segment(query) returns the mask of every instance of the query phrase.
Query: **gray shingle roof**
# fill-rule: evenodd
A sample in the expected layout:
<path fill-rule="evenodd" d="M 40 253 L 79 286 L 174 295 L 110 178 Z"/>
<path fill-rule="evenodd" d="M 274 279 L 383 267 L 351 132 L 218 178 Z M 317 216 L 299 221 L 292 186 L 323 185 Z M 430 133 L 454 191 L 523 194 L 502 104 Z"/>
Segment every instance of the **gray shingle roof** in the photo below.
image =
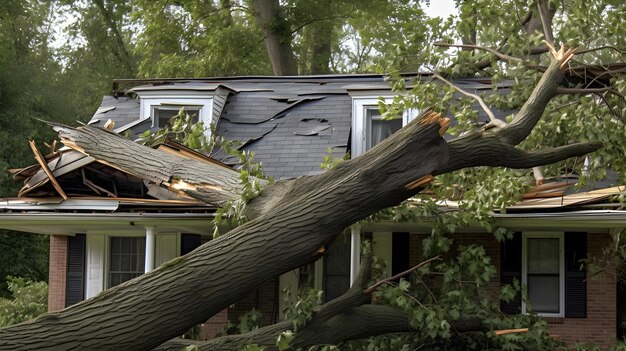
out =
<path fill-rule="evenodd" d="M 241 142 L 241 149 L 255 152 L 255 160 L 263 164 L 266 174 L 278 178 L 289 178 L 322 172 L 320 166 L 330 147 L 333 151 L 332 156 L 341 157 L 348 151 L 352 113 L 352 98 L 349 92 L 374 91 L 376 96 L 381 91 L 389 90 L 389 85 L 382 75 L 336 75 L 332 76 L 275 77 L 236 77 L 189 80 L 174 80 L 165 86 L 162 80 L 155 81 L 154 88 L 147 84 L 138 89 L 162 89 L 167 86 L 183 89 L 204 90 L 209 91 L 221 86 L 230 90 L 217 125 L 217 135 Z M 149 120 L 137 123 L 139 116 L 139 99 L 126 97 L 109 97 L 104 98 L 102 104 L 90 122 L 101 127 L 109 118 L 116 122 L 116 129 L 135 122 L 131 129 L 133 136 L 151 127 Z M 482 79 L 465 79 L 455 82 L 468 91 L 491 89 L 491 83 Z M 215 157 L 233 165 L 237 161 L 219 153 Z M 498 110 L 495 114 L 500 117 L 505 114 Z"/>

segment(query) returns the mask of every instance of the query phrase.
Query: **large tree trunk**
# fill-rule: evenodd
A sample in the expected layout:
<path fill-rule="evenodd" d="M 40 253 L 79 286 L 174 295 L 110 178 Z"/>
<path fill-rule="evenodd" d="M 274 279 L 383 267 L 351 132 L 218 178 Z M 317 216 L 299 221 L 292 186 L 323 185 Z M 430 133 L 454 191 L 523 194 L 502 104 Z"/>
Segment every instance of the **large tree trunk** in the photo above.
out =
<path fill-rule="evenodd" d="M 325 304 L 315 311 L 311 319 L 303 326 L 299 326 L 294 338 L 289 344 L 292 349 L 307 349 L 311 346 L 322 344 L 336 344 L 350 340 L 391 333 L 404 333 L 412 331 L 407 312 L 394 307 L 369 304 L 372 299 L 372 289 L 366 286 L 371 277 L 371 267 L 372 259 L 371 250 L 362 258 L 360 271 L 351 288 L 341 296 Z M 284 321 L 243 334 L 219 337 L 211 340 L 195 342 L 190 340 L 180 339 L 171 340 L 159 346 L 155 351 L 174 351 L 190 345 L 195 345 L 199 351 L 239 351 L 246 345 L 254 344 L 263 347 L 265 351 L 277 351 L 276 341 L 280 334 L 286 331 L 295 329 L 292 321 Z M 479 318 L 474 317 L 450 322 L 456 332 L 487 330 Z M 417 266 L 430 263 L 426 261 Z"/>
<path fill-rule="evenodd" d="M 273 67 L 274 74 L 279 76 L 290 75 L 298 75 L 296 61 L 291 44 L 292 40 L 292 33 L 289 24 L 282 15 L 279 0 L 253 0 L 252 3 L 257 24 L 264 31 L 267 51 Z"/>
<path fill-rule="evenodd" d="M 416 121 L 363 156 L 347 162 L 319 176 L 299 178 L 273 207 L 257 218 L 202 246 L 190 254 L 173 260 L 139 278 L 113 288 L 58 313 L 47 314 L 31 322 L 0 330 L 0 348 L 10 350 L 22 349 L 57 350 L 91 349 L 106 350 L 143 350 L 152 349 L 167 340 L 182 334 L 192 326 L 200 323 L 229 305 L 235 303 L 264 282 L 281 274 L 311 262 L 321 255 L 323 247 L 334 239 L 344 228 L 378 210 L 397 204 L 419 190 L 407 190 L 405 185 L 416 179 L 428 175 L 447 161 L 447 145 L 439 134 L 440 124 L 435 121 Z"/>
<path fill-rule="evenodd" d="M 189 254 L 171 261 L 155 270 L 62 311 L 44 315 L 30 322 L 0 329 L 0 350 L 63 350 L 86 349 L 111 350 L 149 350 L 179 335 L 245 296 L 270 279 L 315 260 L 345 227 L 381 209 L 395 205 L 420 191 L 423 184 L 434 175 L 465 167 L 484 165 L 527 168 L 584 154 L 599 148 L 598 144 L 577 144 L 543 152 L 526 153 L 514 147 L 530 133 L 562 79 L 560 67 L 566 59 L 557 59 L 549 66 L 526 106 L 507 127 L 495 132 L 489 130 L 450 142 L 450 147 L 441 137 L 450 121 L 429 111 L 360 157 L 344 162 L 323 174 L 270 184 L 259 198 L 250 203 L 251 208 L 256 210 L 252 220 L 221 237 L 205 244 Z M 88 126 L 73 129 L 68 127 L 55 126 L 66 145 L 104 160 L 116 168 L 142 168 L 155 162 L 145 157 L 163 157 L 148 151 L 130 154 L 130 149 L 124 151 L 133 157 L 107 159 L 107 152 L 100 151 L 110 138 L 121 144 L 130 142 L 103 130 Z M 167 172 L 175 172 L 182 185 L 191 185 L 188 195 L 195 196 L 194 183 L 185 177 L 197 179 L 196 172 L 177 161 L 177 166 L 169 168 Z M 223 191 L 230 182 L 223 179 L 220 186 L 205 186 L 200 198 L 213 191 L 220 201 L 238 191 Z M 172 186 L 166 174 L 154 175 L 154 181 Z"/>

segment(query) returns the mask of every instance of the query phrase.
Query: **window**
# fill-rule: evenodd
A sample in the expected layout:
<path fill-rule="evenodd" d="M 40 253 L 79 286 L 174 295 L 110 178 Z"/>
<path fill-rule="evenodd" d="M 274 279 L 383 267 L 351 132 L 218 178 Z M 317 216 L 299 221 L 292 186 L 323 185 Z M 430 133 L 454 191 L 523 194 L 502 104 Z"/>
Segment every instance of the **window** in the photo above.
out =
<path fill-rule="evenodd" d="M 512 239 L 501 242 L 500 262 L 501 261 L 500 282 L 504 285 L 512 285 L 514 281 L 521 282 L 527 290 L 530 309 L 524 304 L 518 293 L 512 301 L 501 301 L 501 311 L 508 314 L 526 313 L 531 310 L 543 316 L 573 318 L 587 318 L 587 274 L 580 261 L 587 257 L 587 232 L 528 232 L 523 234 L 518 232 L 514 234 Z"/>
<path fill-rule="evenodd" d="M 522 270 L 522 283 L 526 286 L 528 293 L 528 303 L 522 303 L 522 313 L 533 312 L 545 316 L 563 317 L 564 313 L 564 262 L 563 233 L 525 233 L 523 237 L 522 255 L 523 259 Z"/>
<path fill-rule="evenodd" d="M 180 109 L 184 108 L 188 114 L 192 115 L 197 122 L 202 121 L 205 127 L 205 135 L 210 139 L 210 126 L 213 121 L 213 97 L 201 96 L 195 96 L 189 91 L 184 92 L 191 95 L 183 95 L 178 92 L 142 92 L 140 96 L 140 120 L 152 119 L 152 127 L 159 128 L 163 128 L 171 117 L 177 115 Z"/>
<path fill-rule="evenodd" d="M 366 117 L 366 151 L 388 137 L 403 127 L 402 119 L 386 120 L 382 119 L 380 111 L 376 108 L 367 108 L 365 113 Z"/>
<path fill-rule="evenodd" d="M 198 123 L 200 112 L 200 107 L 190 107 L 171 105 L 161 105 L 153 108 L 152 115 L 154 119 L 154 123 L 155 127 L 161 128 L 165 128 L 169 120 L 173 117 L 177 116 L 181 108 L 184 109 L 185 113 L 191 116 L 194 123 Z"/>
<path fill-rule="evenodd" d="M 351 154 L 353 158 L 362 154 L 407 124 L 411 119 L 417 115 L 417 111 L 411 110 L 405 110 L 401 118 L 390 120 L 383 120 L 380 112 L 378 108 L 379 97 L 359 97 L 353 98 L 352 119 Z M 391 96 L 384 101 L 391 102 Z"/>
<path fill-rule="evenodd" d="M 115 286 L 139 276 L 144 273 L 145 257 L 145 237 L 110 237 L 110 248 L 109 263 L 108 288 Z"/>

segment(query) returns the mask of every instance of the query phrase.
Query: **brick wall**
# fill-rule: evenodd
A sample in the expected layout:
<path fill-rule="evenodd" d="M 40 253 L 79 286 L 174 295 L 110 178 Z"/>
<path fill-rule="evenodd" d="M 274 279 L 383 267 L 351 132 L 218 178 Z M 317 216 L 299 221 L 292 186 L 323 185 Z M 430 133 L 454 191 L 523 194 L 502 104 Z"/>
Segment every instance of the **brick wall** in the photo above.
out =
<path fill-rule="evenodd" d="M 49 312 L 61 310 L 65 307 L 66 293 L 67 256 L 67 236 L 51 235 L 50 238 L 48 292 L 48 310 Z"/>
<path fill-rule="evenodd" d="M 264 284 L 257 290 L 253 292 L 238 302 L 220 312 L 201 325 L 200 337 L 203 340 L 211 339 L 224 329 L 228 322 L 237 325 L 240 317 L 254 308 L 262 314 L 261 326 L 264 326 L 276 323 L 278 316 L 278 309 L 277 278 Z"/>
<path fill-rule="evenodd" d="M 609 271 L 592 276 L 588 273 L 587 290 L 587 318 L 548 318 L 550 329 L 553 336 L 570 344 L 576 342 L 593 343 L 600 346 L 607 346 L 614 343 L 616 339 L 616 279 L 615 272 Z M 484 247 L 497 271 L 494 281 L 489 284 L 487 289 L 495 294 L 499 291 L 500 285 L 499 281 L 500 261 L 500 243 L 496 241 L 492 234 L 485 234 L 474 233 L 470 234 L 455 234 L 454 239 L 455 245 L 463 245 L 478 244 Z M 611 237 L 607 234 L 590 233 L 587 238 L 588 257 L 598 256 L 602 255 L 602 248 L 611 242 Z M 411 234 L 410 260 L 412 266 L 422 261 L 421 241 L 426 235 Z"/>
<path fill-rule="evenodd" d="M 588 272 L 587 277 L 587 318 L 562 318 L 550 323 L 551 333 L 556 337 L 569 343 L 578 342 L 588 342 L 603 346 L 607 346 L 616 342 L 616 277 L 613 270 L 592 276 Z M 602 248 L 612 242 L 609 234 L 596 234 L 590 233 L 587 238 L 588 257 L 598 256 L 602 255 Z"/>

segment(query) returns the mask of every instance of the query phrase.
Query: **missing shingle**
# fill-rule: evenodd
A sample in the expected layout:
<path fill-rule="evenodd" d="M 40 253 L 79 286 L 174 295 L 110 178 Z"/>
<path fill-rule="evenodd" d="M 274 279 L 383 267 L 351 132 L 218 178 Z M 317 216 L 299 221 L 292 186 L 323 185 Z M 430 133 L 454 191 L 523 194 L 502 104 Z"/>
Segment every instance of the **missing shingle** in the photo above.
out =
<path fill-rule="evenodd" d="M 295 135 L 308 136 L 319 135 L 323 132 L 330 129 L 332 126 L 327 119 L 319 118 L 302 118 L 299 123 L 297 129 L 294 133 Z"/>

